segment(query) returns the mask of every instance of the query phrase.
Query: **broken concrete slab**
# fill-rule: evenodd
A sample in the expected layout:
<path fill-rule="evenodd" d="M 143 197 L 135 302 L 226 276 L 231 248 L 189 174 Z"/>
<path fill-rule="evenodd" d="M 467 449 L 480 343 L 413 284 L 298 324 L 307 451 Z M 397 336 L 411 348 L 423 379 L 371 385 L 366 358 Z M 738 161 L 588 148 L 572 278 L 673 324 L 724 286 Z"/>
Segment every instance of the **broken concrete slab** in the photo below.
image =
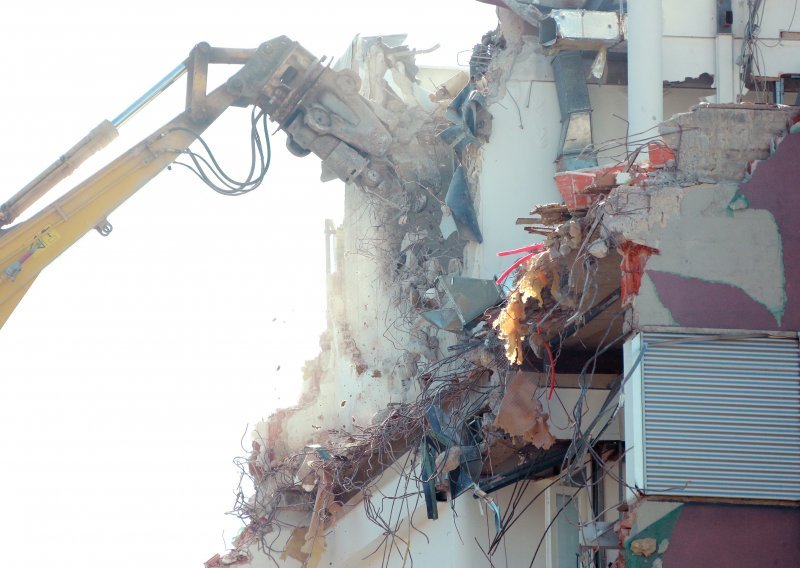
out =
<path fill-rule="evenodd" d="M 682 171 L 719 180 L 741 180 L 747 175 L 747 166 L 751 161 L 768 158 L 771 138 L 786 131 L 792 117 L 798 113 L 797 108 L 782 106 L 735 104 L 712 104 L 704 103 L 693 108 L 690 112 L 678 114 L 667 120 L 660 126 L 660 133 L 668 146 L 677 150 L 677 165 Z"/>

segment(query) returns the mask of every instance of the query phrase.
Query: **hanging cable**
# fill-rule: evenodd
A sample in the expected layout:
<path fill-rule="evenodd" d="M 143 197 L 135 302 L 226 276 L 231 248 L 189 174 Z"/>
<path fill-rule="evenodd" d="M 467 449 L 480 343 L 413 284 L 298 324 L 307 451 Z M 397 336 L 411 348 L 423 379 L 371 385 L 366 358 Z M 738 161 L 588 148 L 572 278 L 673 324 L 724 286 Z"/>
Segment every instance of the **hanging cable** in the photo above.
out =
<path fill-rule="evenodd" d="M 254 106 L 251 116 L 251 131 L 250 136 L 251 158 L 250 168 L 246 178 L 242 181 L 238 181 L 227 174 L 219 164 L 207 142 L 198 134 L 187 128 L 177 126 L 169 131 L 183 131 L 188 132 L 195 136 L 205 152 L 206 156 L 197 153 L 188 148 L 180 152 L 190 158 L 191 164 L 179 161 L 173 162 L 190 170 L 215 191 L 223 195 L 232 196 L 242 195 L 255 189 L 262 183 L 269 168 L 271 159 L 271 149 L 267 124 L 267 115 L 262 109 L 257 113 Z"/>

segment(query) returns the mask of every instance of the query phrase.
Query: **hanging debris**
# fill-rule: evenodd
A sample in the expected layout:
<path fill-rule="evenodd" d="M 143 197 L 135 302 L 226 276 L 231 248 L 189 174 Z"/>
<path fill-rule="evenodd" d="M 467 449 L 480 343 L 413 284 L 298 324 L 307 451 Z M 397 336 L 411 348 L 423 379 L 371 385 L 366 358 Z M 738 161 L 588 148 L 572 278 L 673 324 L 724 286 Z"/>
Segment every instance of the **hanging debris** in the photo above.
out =
<path fill-rule="evenodd" d="M 491 426 L 504 431 L 510 435 L 519 437 L 525 442 L 545 450 L 550 449 L 556 441 L 549 429 L 547 423 L 549 415 L 543 412 L 541 401 L 536 398 L 537 388 L 536 383 L 522 373 L 516 373 L 507 387 L 497 410 L 495 419 Z"/>

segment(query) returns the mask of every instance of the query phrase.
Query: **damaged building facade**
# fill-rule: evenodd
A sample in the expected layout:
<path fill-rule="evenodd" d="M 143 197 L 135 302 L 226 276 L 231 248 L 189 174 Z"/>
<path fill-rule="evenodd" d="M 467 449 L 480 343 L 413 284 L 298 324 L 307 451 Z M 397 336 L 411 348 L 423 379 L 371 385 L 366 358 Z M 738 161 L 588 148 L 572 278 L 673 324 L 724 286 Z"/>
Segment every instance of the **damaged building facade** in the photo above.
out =
<path fill-rule="evenodd" d="M 392 139 L 375 182 L 347 184 L 344 223 L 327 227 L 329 323 L 318 357 L 306 365 L 304 395 L 296 407 L 279 411 L 254 429 L 251 453 L 238 462 L 254 488 L 242 489 L 234 510 L 246 524 L 229 551 L 213 556 L 205 566 L 435 566 L 628 567 L 791 566 L 800 554 L 800 276 L 796 212 L 800 210 L 800 108 L 800 32 L 793 31 L 795 2 L 758 0 L 525 2 L 490 0 L 499 16 L 473 50 L 468 71 L 419 67 L 423 58 L 398 36 L 356 38 L 335 67 L 367 99 Z"/>

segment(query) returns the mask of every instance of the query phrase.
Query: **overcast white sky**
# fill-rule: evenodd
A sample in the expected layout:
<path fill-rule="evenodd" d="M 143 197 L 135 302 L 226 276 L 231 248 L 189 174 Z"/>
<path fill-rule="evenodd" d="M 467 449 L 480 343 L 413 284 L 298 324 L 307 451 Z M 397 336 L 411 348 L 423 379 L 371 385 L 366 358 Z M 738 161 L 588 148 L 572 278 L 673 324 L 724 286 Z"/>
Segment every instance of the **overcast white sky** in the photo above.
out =
<path fill-rule="evenodd" d="M 323 218 L 340 215 L 340 184 L 319 184 L 319 161 L 291 157 L 277 136 L 273 148 L 273 167 L 258 192 L 238 199 L 218 196 L 183 169 L 164 172 L 109 218 L 116 229 L 108 239 L 92 232 L 45 271 L 0 333 L 0 542 L 5 561 L 16 566 L 197 566 L 231 541 L 238 521 L 223 514 L 231 508 L 237 477 L 231 459 L 243 453 L 238 442 L 251 424 L 297 397 L 301 362 L 315 355 L 324 312 Z M 372 35 L 409 32 L 411 44 L 422 49 L 441 42 L 443 49 L 419 62 L 456 66 L 456 52 L 470 49 L 495 24 L 494 7 L 470 1 L 341 2 L 174 2 L 143 0 L 130 4 L 91 1 L 72 3 L 51 1 L 6 4 L 0 26 L 0 62 L 5 86 L 0 91 L 0 201 L 4 201 L 103 119 L 111 119 L 184 58 L 199 40 L 226 47 L 252 47 L 279 34 L 289 35 L 317 55 L 339 56 L 355 34 Z M 127 125 L 110 149 L 64 184 L 65 190 L 183 109 L 183 81 Z M 248 113 L 237 109 L 208 132 L 209 143 L 241 171 L 240 151 L 248 152 Z"/>

